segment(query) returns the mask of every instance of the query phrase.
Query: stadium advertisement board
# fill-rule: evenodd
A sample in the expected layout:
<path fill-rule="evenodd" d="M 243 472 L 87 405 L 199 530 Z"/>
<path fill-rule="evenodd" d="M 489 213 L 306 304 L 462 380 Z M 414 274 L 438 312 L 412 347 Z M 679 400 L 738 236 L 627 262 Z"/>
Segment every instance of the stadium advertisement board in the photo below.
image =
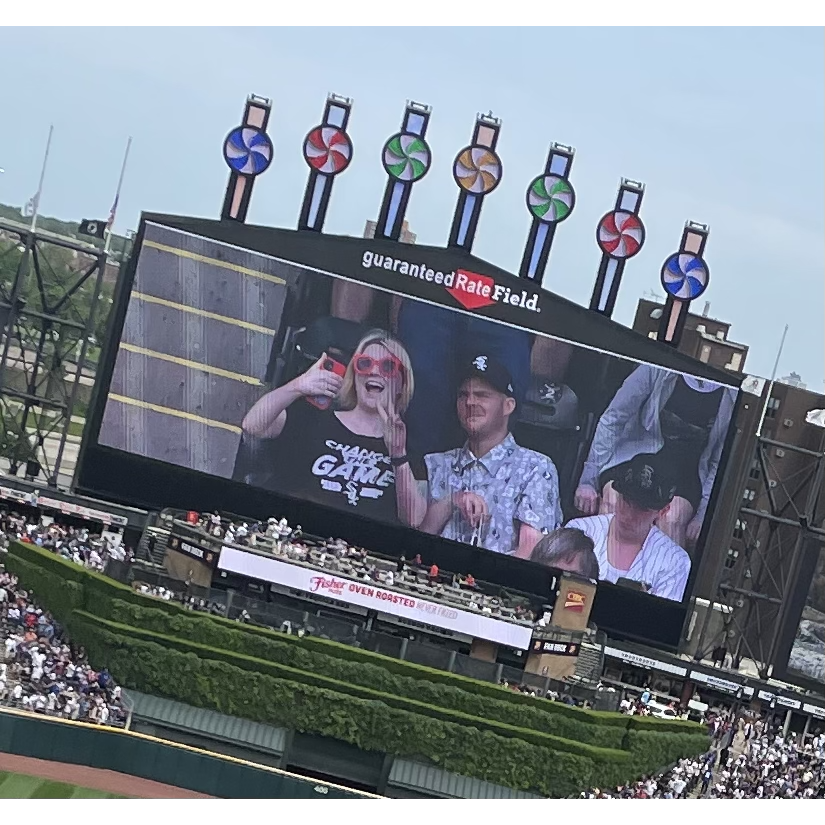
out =
<path fill-rule="evenodd" d="M 529 647 L 533 630 L 527 626 L 494 619 L 478 613 L 458 609 L 439 603 L 413 597 L 409 594 L 381 587 L 373 583 L 327 573 L 233 548 L 224 548 L 218 561 L 217 569 L 313 594 L 321 594 L 349 604 L 445 629 L 457 633 L 498 643 L 513 648 L 525 650 Z"/>
<path fill-rule="evenodd" d="M 647 638 L 656 637 L 657 612 L 643 605 L 666 602 L 682 607 L 699 559 L 737 395 L 737 382 L 569 303 L 462 253 L 363 240 L 311 238 L 300 233 L 210 224 L 208 236 L 145 220 L 112 336 L 119 344 L 107 359 L 109 374 L 99 396 L 92 461 L 81 460 L 81 488 L 99 489 L 103 466 L 126 454 L 142 458 L 147 477 L 161 479 L 156 466 L 181 468 L 206 491 L 226 490 L 236 510 L 245 498 L 302 501 L 369 523 L 448 540 L 439 562 L 445 569 L 510 571 L 522 564 L 521 581 L 541 578 L 535 564 L 619 585 L 623 610 L 645 616 Z M 173 494 L 181 507 L 222 506 L 197 500 L 177 483 Z M 275 234 L 284 241 L 284 257 L 252 250 L 253 245 L 272 249 Z M 245 246 L 214 238 L 240 233 Z M 486 562 L 478 554 L 484 550 L 501 561 Z"/>

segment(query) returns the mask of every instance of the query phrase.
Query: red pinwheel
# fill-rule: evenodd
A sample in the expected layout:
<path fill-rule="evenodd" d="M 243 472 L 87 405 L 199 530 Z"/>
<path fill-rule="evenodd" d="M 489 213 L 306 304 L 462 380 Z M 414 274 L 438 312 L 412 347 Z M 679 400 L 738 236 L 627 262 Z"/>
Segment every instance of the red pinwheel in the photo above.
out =
<path fill-rule="evenodd" d="M 597 243 L 602 252 L 615 259 L 627 259 L 637 254 L 642 248 L 645 238 L 645 229 L 639 217 L 632 213 L 620 210 L 615 210 L 603 216 L 597 227 Z"/>
<path fill-rule="evenodd" d="M 341 129 L 330 126 L 318 126 L 306 136 L 304 147 L 304 157 L 309 166 L 321 173 L 327 175 L 335 175 L 345 170 L 349 164 L 352 156 L 352 144 L 347 134 Z"/>

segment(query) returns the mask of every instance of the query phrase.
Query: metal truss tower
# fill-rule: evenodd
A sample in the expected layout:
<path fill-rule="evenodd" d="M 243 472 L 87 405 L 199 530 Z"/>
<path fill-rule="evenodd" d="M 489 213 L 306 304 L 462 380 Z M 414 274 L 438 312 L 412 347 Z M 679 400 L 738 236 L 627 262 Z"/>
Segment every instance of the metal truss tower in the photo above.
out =
<path fill-rule="evenodd" d="M 825 541 L 825 430 L 820 430 L 818 449 L 812 449 L 761 436 L 752 436 L 752 451 L 745 445 L 742 455 L 746 460 L 739 463 L 735 490 L 741 491 L 740 506 L 729 510 L 727 532 L 741 548 L 718 553 L 718 567 L 715 572 L 712 600 L 722 606 L 721 621 L 711 628 L 712 609 L 707 608 L 694 656 L 694 660 L 711 659 L 714 648 L 723 647 L 731 654 L 733 667 L 738 668 L 743 659 L 752 659 L 762 679 L 770 678 L 783 642 L 795 628 L 789 628 L 801 599 L 805 597 L 810 581 L 803 576 Z M 793 472 L 785 471 L 784 464 L 792 462 Z"/>
<path fill-rule="evenodd" d="M 62 470 L 68 452 L 74 452 L 80 435 L 79 420 L 72 422 L 74 413 L 85 413 L 85 403 L 95 379 L 96 367 L 93 348 L 100 345 L 95 335 L 97 317 L 105 321 L 109 303 L 102 291 L 108 253 L 94 245 L 14 222 L 0 218 L 0 472 L 16 476 L 22 470 L 28 479 L 43 478 L 49 486 L 72 487 L 72 473 Z M 105 313 L 97 305 L 105 300 L 107 304 Z"/>

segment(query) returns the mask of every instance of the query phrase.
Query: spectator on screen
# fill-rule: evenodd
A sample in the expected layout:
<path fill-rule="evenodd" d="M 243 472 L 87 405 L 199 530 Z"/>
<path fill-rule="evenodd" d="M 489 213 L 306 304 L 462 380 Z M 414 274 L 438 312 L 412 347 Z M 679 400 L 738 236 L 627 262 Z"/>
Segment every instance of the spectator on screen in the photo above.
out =
<path fill-rule="evenodd" d="M 479 354 L 464 365 L 458 389 L 457 413 L 467 439 L 462 447 L 445 452 L 427 455 L 428 494 L 426 499 L 416 488 L 412 488 L 413 498 L 407 512 L 413 517 L 408 523 L 426 532 L 520 558 L 528 558 L 542 534 L 557 528 L 562 520 L 557 470 L 547 456 L 519 446 L 510 432 L 510 419 L 516 408 L 514 384 L 506 367 L 486 354 Z M 406 455 L 405 426 L 398 419 L 395 424 L 399 431 L 392 441 L 393 455 Z"/>
<path fill-rule="evenodd" d="M 580 530 L 594 542 L 594 550 L 599 566 L 599 579 L 615 583 L 621 578 L 642 583 L 650 594 L 677 601 L 682 600 L 692 564 L 688 554 L 657 526 L 656 522 L 666 515 L 674 496 L 675 487 L 659 466 L 657 456 L 639 455 L 631 460 L 621 476 L 612 484 L 617 496 L 615 513 L 571 520 L 566 527 Z"/>
<path fill-rule="evenodd" d="M 637 454 L 658 454 L 675 481 L 675 493 L 668 510 L 657 519 L 657 526 L 681 547 L 697 541 L 705 515 L 733 410 L 735 391 L 714 382 L 678 374 L 643 363 L 626 379 L 601 417 L 575 495 L 575 507 L 586 516 L 615 512 L 617 499 L 615 481 L 622 476 L 630 460 Z"/>
<path fill-rule="evenodd" d="M 249 411 L 243 421 L 244 439 L 252 449 L 269 439 L 279 439 L 284 448 L 277 466 L 270 467 L 266 488 L 329 506 L 351 508 L 359 514 L 384 522 L 397 523 L 396 485 L 399 489 L 398 501 L 407 501 L 402 491 L 407 479 L 391 461 L 385 441 L 385 410 L 392 409 L 395 415 L 403 415 L 414 392 L 414 380 L 408 354 L 399 342 L 382 330 L 372 330 L 361 339 L 346 369 L 323 354 L 306 372 L 263 396 Z"/>
<path fill-rule="evenodd" d="M 570 344 L 542 335 L 533 335 L 524 330 L 416 300 L 392 296 L 389 313 L 389 327 L 406 348 L 420 388 L 411 401 L 406 418 L 409 425 L 409 455 L 416 478 L 424 476 L 423 456 L 430 453 L 446 451 L 460 438 L 452 404 L 452 389 L 460 378 L 455 372 L 469 355 L 468 347 L 484 351 L 505 365 L 513 380 L 516 403 L 524 401 L 532 376 L 555 382 L 563 381 L 573 349 Z M 331 316 L 363 324 L 374 312 L 375 296 L 379 294 L 373 287 L 335 278 L 331 306 Z M 380 265 L 376 257 L 370 263 Z"/>
<path fill-rule="evenodd" d="M 541 538 L 534 548 L 530 560 L 561 571 L 569 572 L 590 580 L 599 580 L 599 564 L 594 551 L 594 540 L 581 530 L 568 527 L 560 528 Z"/>

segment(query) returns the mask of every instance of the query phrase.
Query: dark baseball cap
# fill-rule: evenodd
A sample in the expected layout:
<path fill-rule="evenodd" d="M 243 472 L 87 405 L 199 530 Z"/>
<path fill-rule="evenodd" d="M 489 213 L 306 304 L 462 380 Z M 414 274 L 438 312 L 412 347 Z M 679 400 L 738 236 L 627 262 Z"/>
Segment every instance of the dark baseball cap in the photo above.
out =
<path fill-rule="evenodd" d="M 644 509 L 658 511 L 670 504 L 675 495 L 676 489 L 670 476 L 661 466 L 656 455 L 648 454 L 639 454 L 629 461 L 613 482 L 613 488 L 626 499 Z"/>
<path fill-rule="evenodd" d="M 499 361 L 485 354 L 478 354 L 462 365 L 459 384 L 470 378 L 478 378 L 485 381 L 496 390 L 509 397 L 515 397 L 515 390 L 511 375 L 506 367 Z"/>

